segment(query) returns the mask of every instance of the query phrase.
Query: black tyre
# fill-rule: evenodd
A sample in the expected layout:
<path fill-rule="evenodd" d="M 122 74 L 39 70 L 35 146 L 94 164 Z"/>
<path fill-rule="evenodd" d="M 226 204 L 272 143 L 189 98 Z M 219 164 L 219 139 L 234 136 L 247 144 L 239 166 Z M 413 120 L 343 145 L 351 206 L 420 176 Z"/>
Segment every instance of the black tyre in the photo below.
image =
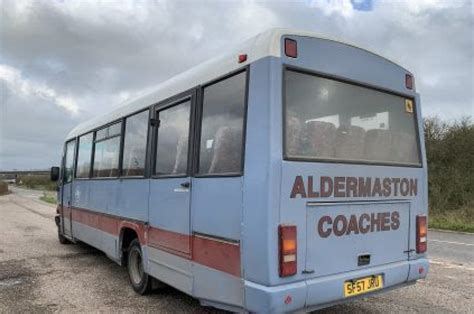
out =
<path fill-rule="evenodd" d="M 134 291 L 141 295 L 146 294 L 151 291 L 152 285 L 152 278 L 144 271 L 142 250 L 138 239 L 134 239 L 130 244 L 127 257 L 127 266 L 130 282 Z"/>
<path fill-rule="evenodd" d="M 66 245 L 67 244 L 71 244 L 71 241 L 66 238 L 60 231 L 58 227 L 58 237 L 60 244 Z"/>

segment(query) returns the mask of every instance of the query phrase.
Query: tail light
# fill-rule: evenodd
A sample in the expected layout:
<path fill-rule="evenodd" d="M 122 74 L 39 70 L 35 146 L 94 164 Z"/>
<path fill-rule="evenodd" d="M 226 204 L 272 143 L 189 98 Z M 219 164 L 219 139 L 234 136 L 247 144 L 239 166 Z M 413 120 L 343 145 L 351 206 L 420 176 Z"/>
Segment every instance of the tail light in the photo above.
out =
<path fill-rule="evenodd" d="M 292 39 L 286 38 L 284 44 L 285 42 L 285 52 L 286 56 L 294 58 L 297 58 L 297 43 L 296 41 Z"/>
<path fill-rule="evenodd" d="M 295 275 L 297 271 L 297 230 L 296 226 L 292 225 L 279 225 L 278 234 L 279 232 L 279 273 L 280 277 L 285 277 Z"/>
<path fill-rule="evenodd" d="M 420 216 L 416 216 L 416 252 L 418 253 L 422 253 L 426 252 L 427 248 L 427 217 L 424 215 Z"/>

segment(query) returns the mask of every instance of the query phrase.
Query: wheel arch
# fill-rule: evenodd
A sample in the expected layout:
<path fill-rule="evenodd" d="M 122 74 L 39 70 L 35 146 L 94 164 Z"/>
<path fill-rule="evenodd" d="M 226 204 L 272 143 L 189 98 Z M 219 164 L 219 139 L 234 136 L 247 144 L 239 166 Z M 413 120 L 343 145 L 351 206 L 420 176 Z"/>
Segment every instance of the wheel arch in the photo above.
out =
<path fill-rule="evenodd" d="M 120 224 L 119 229 L 119 258 L 121 265 L 126 265 L 127 261 L 127 254 L 123 254 L 127 252 L 131 242 L 135 239 L 139 240 L 141 246 L 145 245 L 145 229 L 144 225 L 139 223 L 125 221 Z"/>

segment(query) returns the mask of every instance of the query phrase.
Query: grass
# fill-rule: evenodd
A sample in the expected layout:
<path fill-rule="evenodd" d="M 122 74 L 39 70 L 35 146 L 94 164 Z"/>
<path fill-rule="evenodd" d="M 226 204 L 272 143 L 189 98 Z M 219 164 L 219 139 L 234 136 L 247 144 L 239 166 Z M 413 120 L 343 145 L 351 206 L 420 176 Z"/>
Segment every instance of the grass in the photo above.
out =
<path fill-rule="evenodd" d="M 55 196 L 49 195 L 45 193 L 42 194 L 44 195 L 40 197 L 40 200 L 44 201 L 44 202 L 52 204 L 56 204 L 57 201 Z"/>
<path fill-rule="evenodd" d="M 430 212 L 429 217 L 429 227 L 431 228 L 448 230 L 465 232 L 474 233 L 474 208 L 463 208 L 465 209 L 443 211 L 443 212 L 436 211 Z"/>

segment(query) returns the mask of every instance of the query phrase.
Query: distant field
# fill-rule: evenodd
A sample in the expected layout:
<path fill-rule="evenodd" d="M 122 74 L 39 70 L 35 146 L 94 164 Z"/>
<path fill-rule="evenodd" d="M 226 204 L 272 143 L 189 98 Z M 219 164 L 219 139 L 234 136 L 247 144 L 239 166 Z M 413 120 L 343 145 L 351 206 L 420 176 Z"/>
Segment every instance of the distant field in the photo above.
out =
<path fill-rule="evenodd" d="M 25 176 L 20 176 L 17 181 L 17 182 L 19 186 L 31 189 L 42 190 L 52 191 L 56 190 L 57 185 L 56 182 L 54 182 L 50 181 L 50 179 L 48 175 L 23 175 Z"/>

